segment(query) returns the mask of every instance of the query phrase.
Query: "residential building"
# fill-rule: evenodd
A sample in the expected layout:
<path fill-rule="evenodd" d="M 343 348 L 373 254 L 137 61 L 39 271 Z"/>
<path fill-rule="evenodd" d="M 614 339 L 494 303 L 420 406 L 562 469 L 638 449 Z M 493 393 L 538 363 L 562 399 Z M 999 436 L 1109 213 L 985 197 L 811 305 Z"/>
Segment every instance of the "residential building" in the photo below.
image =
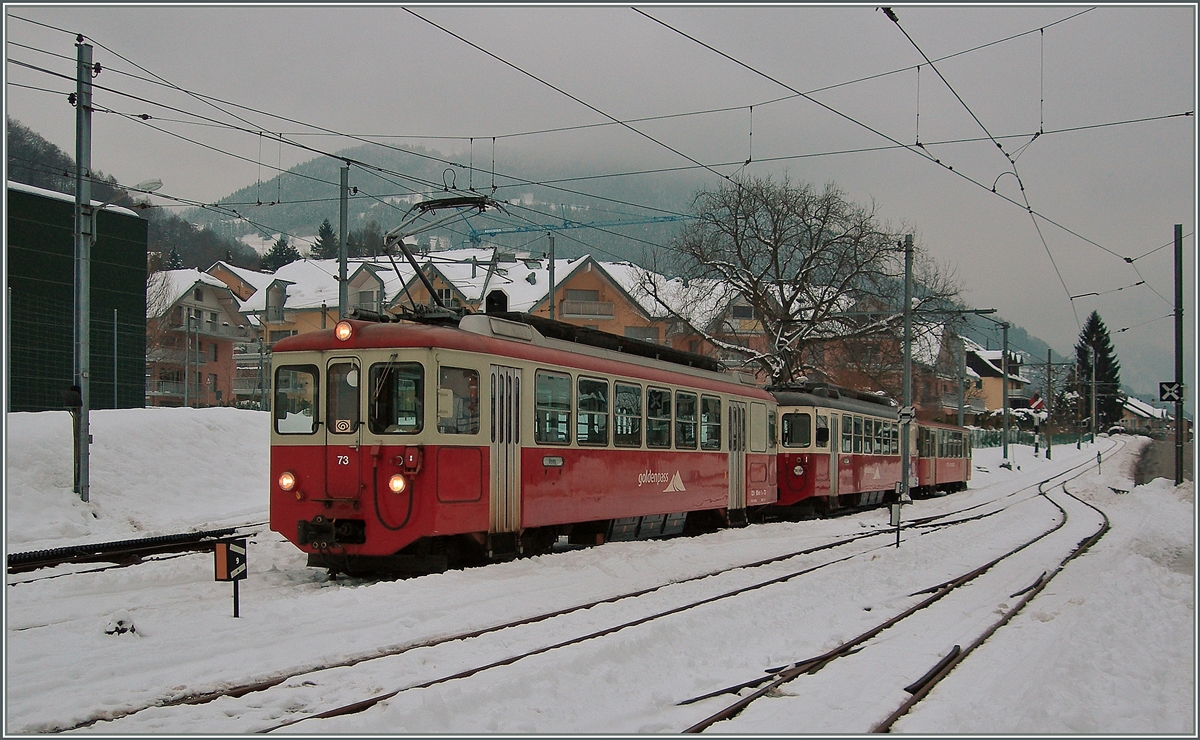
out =
<path fill-rule="evenodd" d="M 157 272 L 151 277 L 147 313 L 147 349 L 145 359 L 145 406 L 185 406 L 199 407 L 229 405 L 234 402 L 235 346 L 247 340 L 250 330 L 239 310 L 239 301 L 225 283 L 211 275 L 191 269 Z"/>

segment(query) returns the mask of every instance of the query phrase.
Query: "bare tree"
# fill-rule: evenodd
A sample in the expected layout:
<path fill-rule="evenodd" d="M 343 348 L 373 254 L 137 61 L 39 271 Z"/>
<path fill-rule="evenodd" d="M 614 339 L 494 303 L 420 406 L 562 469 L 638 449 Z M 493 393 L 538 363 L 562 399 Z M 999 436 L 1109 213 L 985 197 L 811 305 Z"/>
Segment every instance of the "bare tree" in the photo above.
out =
<path fill-rule="evenodd" d="M 745 177 L 732 180 L 716 189 L 701 191 L 692 202 L 696 219 L 685 227 L 673 248 L 681 257 L 676 281 L 646 273 L 640 287 L 673 316 L 686 320 L 707 340 L 779 383 L 819 370 L 828 349 L 854 347 L 853 339 L 894 340 L 902 323 L 904 253 L 898 233 L 879 221 L 873 208 L 851 203 L 837 186 L 829 183 L 820 192 L 807 183 L 794 183 L 785 176 L 780 183 L 767 178 Z M 915 261 L 921 287 L 917 294 L 923 308 L 951 302 L 958 293 L 953 276 L 922 253 Z M 751 308 L 739 313 L 757 323 L 754 342 L 730 335 L 729 306 L 734 301 Z M 854 359 L 841 350 L 838 362 Z"/>

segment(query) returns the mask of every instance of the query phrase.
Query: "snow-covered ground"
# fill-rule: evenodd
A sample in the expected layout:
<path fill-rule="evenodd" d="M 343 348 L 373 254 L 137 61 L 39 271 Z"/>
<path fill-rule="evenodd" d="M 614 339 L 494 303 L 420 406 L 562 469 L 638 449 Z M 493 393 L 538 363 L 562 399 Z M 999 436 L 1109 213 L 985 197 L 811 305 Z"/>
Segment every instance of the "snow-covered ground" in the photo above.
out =
<path fill-rule="evenodd" d="M 55 576 L 98 567 L 77 565 L 8 576 L 5 592 L 5 733 L 46 732 L 104 718 L 81 731 L 107 733 L 248 733 L 344 703 L 378 695 L 815 565 L 827 566 L 801 577 L 438 686 L 409 690 L 355 715 L 302 722 L 286 731 L 321 733 L 676 733 L 733 701 L 727 696 L 679 708 L 678 701 L 762 674 L 763 669 L 816 655 L 915 603 L 912 593 L 977 566 L 1051 526 L 1060 516 L 1048 499 L 1074 505 L 1064 496 L 1015 493 L 1048 474 L 1104 458 L 1100 473 L 1093 467 L 1066 488 L 1108 514 L 1112 528 L 1090 551 L 1072 562 L 1010 622 L 962 662 L 891 731 L 911 733 L 1195 733 L 1194 505 L 1192 484 L 1176 487 L 1161 479 L 1136 488 L 1131 480 L 1140 438 L 1102 438 L 1094 445 L 1056 447 L 1051 462 L 1020 446 L 1010 448 L 1016 470 L 1000 469 L 999 449 L 977 450 L 971 490 L 905 507 L 906 520 L 1000 500 L 1008 507 L 976 522 L 921 534 L 910 530 L 896 549 L 882 509 L 826 521 L 769 524 L 668 541 L 621 543 L 401 581 L 330 580 L 281 537 L 264 529 L 250 542 L 250 577 L 241 586 L 241 618 L 231 618 L 231 585 L 213 582 L 212 555 L 197 554 L 95 573 Z M 92 495 L 86 505 L 71 495 L 70 421 L 65 411 L 7 415 L 5 513 L 8 553 L 267 520 L 267 414 L 233 409 L 93 411 Z M 901 704 L 904 671 L 922 674 L 937 658 L 913 657 L 915 638 L 894 627 L 815 676 L 803 676 L 709 733 L 863 733 Z M 522 628 L 298 677 L 270 691 L 188 707 L 153 707 L 180 696 L 271 678 L 670 582 L 650 596 L 608 604 Z M 988 573 L 1004 596 L 990 596 L 986 577 L 921 617 L 930 651 L 968 642 L 967 624 L 1005 610 L 1037 573 Z M 810 547 L 850 533 L 882 533 L 844 549 L 683 583 L 704 573 Z M 1095 525 L 1078 506 L 1071 520 L 1090 531 Z M 134 624 L 133 632 L 107 634 L 116 619 Z"/>

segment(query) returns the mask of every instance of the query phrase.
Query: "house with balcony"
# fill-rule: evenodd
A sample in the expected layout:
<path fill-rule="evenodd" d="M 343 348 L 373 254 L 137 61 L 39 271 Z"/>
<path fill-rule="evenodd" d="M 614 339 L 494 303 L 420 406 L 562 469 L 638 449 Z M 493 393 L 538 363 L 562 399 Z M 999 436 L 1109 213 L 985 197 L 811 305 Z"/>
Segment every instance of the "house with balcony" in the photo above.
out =
<path fill-rule="evenodd" d="M 235 346 L 246 341 L 251 332 L 239 310 L 239 301 L 225 283 L 209 274 L 192 269 L 157 272 L 149 280 L 146 306 L 145 406 L 183 406 L 200 407 L 228 405 L 234 402 Z"/>
<path fill-rule="evenodd" d="M 979 378 L 979 386 L 986 410 L 990 412 L 1002 409 L 1004 405 L 1004 394 L 1008 395 L 1008 408 L 1028 408 L 1030 396 L 1030 379 L 1022 374 L 1023 356 L 1018 352 L 1008 351 L 1008 376 L 1005 380 L 1003 369 L 1004 351 L 986 349 L 971 340 L 964 338 L 967 365 Z"/>

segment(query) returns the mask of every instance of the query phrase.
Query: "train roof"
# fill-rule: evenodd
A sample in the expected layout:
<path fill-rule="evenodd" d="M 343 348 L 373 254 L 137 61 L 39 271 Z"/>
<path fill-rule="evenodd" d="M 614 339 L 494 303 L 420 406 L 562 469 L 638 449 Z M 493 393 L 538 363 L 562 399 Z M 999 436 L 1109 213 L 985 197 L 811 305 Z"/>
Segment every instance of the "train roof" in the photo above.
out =
<path fill-rule="evenodd" d="M 892 418 L 898 418 L 898 410 L 894 401 L 889 397 L 836 386 L 824 383 L 791 383 L 771 386 L 766 389 L 775 397 L 780 406 L 816 406 Z"/>
<path fill-rule="evenodd" d="M 274 352 L 380 349 L 398 347 L 455 349 L 581 369 L 603 375 L 621 375 L 665 383 L 680 384 L 686 375 L 688 384 L 713 391 L 738 394 L 772 400 L 751 375 L 713 370 L 718 366 L 709 358 L 593 330 L 571 332 L 562 327 L 581 328 L 543 318 L 512 314 L 468 314 L 460 318 L 448 315 L 423 317 L 387 318 L 377 321 L 349 319 L 355 331 L 346 342 L 335 340 L 332 329 L 308 332 L 281 339 L 273 347 Z M 362 316 L 376 316 L 361 311 Z"/>

